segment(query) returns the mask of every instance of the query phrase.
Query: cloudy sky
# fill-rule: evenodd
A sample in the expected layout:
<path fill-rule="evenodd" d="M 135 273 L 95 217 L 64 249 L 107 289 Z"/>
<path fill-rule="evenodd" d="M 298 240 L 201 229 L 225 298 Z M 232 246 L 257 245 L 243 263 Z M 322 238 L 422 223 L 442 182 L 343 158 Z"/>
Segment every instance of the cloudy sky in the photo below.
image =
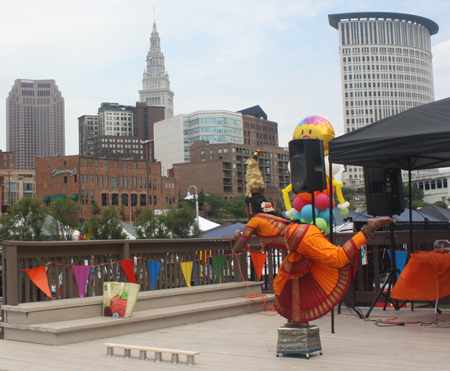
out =
<path fill-rule="evenodd" d="M 280 146 L 286 146 L 296 125 L 306 116 L 317 115 L 328 118 L 338 135 L 343 134 L 342 108 L 337 31 L 328 25 L 328 14 L 363 11 L 389 11 L 419 15 L 435 21 L 440 27 L 439 33 L 432 37 L 435 91 L 435 99 L 450 97 L 450 0 L 381 0 L 375 1 L 319 0 L 235 0 L 221 1 L 199 0 L 81 0 L 74 1 L 53 0 L 16 0 L 3 2 L 0 17 L 0 95 L 6 100 L 15 79 L 55 79 L 65 100 L 66 136 L 66 155 L 78 154 L 78 117 L 87 114 L 95 114 L 102 101 L 134 105 L 139 99 L 138 90 L 142 88 L 142 79 L 154 16 L 153 6 L 156 10 L 156 21 L 174 96 L 175 114 L 190 113 L 198 110 L 221 109 L 235 111 L 260 104 L 270 119 L 279 123 Z M 5 102 L 0 107 L 0 148 L 6 150 Z"/>

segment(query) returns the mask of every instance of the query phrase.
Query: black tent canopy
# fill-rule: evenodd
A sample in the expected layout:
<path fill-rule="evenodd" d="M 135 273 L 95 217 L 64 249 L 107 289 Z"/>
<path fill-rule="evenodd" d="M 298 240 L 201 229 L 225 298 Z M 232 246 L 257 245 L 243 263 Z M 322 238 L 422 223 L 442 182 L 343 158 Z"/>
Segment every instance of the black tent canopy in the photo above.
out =
<path fill-rule="evenodd" d="M 348 133 L 329 142 L 329 160 L 333 163 L 349 165 L 411 170 L 450 167 L 450 98 L 444 99 L 413 108 L 354 131 Z"/>

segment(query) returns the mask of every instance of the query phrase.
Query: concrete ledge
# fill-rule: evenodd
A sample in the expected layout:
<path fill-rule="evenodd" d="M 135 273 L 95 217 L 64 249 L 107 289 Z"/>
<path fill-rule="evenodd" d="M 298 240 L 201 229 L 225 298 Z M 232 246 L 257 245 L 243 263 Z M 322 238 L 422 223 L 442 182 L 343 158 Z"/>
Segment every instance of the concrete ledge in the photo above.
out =
<path fill-rule="evenodd" d="M 58 300 L 50 300 L 41 302 L 23 303 L 16 306 L 4 305 L 1 308 L 4 312 L 5 317 L 4 322 L 28 325 L 52 322 L 63 321 L 103 316 L 103 297 L 94 297 L 78 298 Z M 249 295 L 250 292 L 243 282 L 238 283 L 229 283 L 199 286 L 153 291 L 140 292 L 138 298 L 134 311 L 137 312 L 143 310 L 161 308 L 194 303 L 237 297 L 245 295 Z M 262 282 L 247 282 L 247 285 L 256 293 L 261 293 L 261 288 Z"/>
<path fill-rule="evenodd" d="M 252 298 L 249 302 L 244 296 L 253 294 L 249 288 L 256 294 L 260 295 L 262 282 L 247 282 L 248 288 L 245 283 L 241 282 L 181 288 L 139 293 L 138 301 L 131 318 L 103 317 L 103 297 L 93 297 L 20 304 L 16 306 L 2 306 L 5 316 L 5 322 L 0 324 L 4 328 L 4 339 L 51 345 L 59 345 L 134 333 L 204 321 L 255 312 L 265 310 L 262 306 L 265 297 Z M 273 294 L 267 295 L 269 303 L 273 302 Z"/>

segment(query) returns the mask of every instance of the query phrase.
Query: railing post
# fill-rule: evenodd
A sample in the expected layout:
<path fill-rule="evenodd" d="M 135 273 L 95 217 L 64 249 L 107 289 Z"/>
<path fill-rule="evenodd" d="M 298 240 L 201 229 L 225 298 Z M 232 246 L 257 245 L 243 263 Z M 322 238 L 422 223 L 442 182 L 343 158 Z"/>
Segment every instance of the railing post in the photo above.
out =
<path fill-rule="evenodd" d="M 3 256 L 2 260 L 3 272 L 3 276 L 4 300 L 3 304 L 12 305 L 18 305 L 19 301 L 18 292 L 19 275 L 18 268 L 17 250 L 17 246 L 9 245 L 3 245 Z"/>
<path fill-rule="evenodd" d="M 119 260 L 126 260 L 130 258 L 130 253 L 129 242 L 126 242 L 121 245 L 120 250 L 119 256 Z M 122 268 L 120 270 L 120 281 L 123 282 L 124 282 L 126 276 Z"/>

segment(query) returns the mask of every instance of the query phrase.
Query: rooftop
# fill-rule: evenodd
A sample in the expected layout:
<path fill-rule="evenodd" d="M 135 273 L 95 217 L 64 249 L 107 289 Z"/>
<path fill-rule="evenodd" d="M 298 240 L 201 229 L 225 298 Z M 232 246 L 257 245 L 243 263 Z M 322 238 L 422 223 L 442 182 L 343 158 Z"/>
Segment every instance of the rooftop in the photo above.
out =
<path fill-rule="evenodd" d="M 338 24 L 340 21 L 357 20 L 393 20 L 409 22 L 418 24 L 422 25 L 428 29 L 432 35 L 437 34 L 439 30 L 438 24 L 431 20 L 427 18 L 419 16 L 409 14 L 390 12 L 352 12 L 346 13 L 332 14 L 328 15 L 329 23 L 333 28 L 338 29 Z"/>

